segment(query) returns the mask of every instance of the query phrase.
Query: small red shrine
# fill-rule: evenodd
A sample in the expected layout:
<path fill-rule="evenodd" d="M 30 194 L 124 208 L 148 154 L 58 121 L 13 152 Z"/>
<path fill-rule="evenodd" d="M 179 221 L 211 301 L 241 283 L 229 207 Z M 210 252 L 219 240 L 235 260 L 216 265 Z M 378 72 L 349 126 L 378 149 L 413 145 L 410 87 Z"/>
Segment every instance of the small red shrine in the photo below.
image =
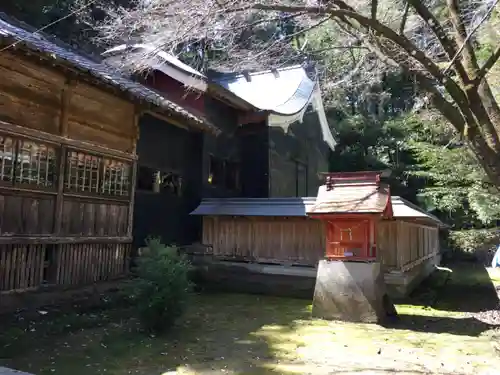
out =
<path fill-rule="evenodd" d="M 319 189 L 315 205 L 308 212 L 308 216 L 325 222 L 326 243 L 325 258 L 332 260 L 357 261 L 364 261 L 377 260 L 377 226 L 380 220 L 393 217 L 389 185 L 381 182 L 381 172 L 349 172 L 347 173 L 324 173 L 325 183 Z"/>

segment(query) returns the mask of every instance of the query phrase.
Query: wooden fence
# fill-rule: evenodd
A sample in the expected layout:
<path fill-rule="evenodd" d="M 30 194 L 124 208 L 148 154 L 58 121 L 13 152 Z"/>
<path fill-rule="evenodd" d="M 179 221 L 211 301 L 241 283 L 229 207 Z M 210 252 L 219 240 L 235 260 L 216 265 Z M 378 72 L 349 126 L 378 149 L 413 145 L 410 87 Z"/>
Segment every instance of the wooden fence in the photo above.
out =
<path fill-rule="evenodd" d="M 21 292 L 39 289 L 42 286 L 81 286 L 90 284 L 94 282 L 105 281 L 115 279 L 127 273 L 129 268 L 129 261 L 131 249 L 131 244 L 114 244 L 89 243 L 83 244 L 9 244 L 0 246 L 0 293 Z"/>
<path fill-rule="evenodd" d="M 324 257 L 325 249 L 325 237 L 323 223 L 318 220 L 295 217 L 204 217 L 203 222 L 203 244 L 212 246 L 214 257 L 227 260 L 236 260 L 283 264 L 296 264 L 312 266 L 316 266 L 318 261 Z M 439 253 L 439 232 L 438 227 L 399 220 L 382 220 L 377 225 L 377 256 L 387 271 L 394 270 L 406 272 Z"/>
<path fill-rule="evenodd" d="M 212 245 L 214 257 L 218 258 L 281 264 L 288 263 L 315 266 L 320 258 L 324 256 L 325 242 L 323 224 L 319 221 L 306 218 L 286 217 L 204 217 L 203 222 L 203 244 Z"/>
<path fill-rule="evenodd" d="M 377 239 L 379 252 L 378 253 L 382 263 L 387 270 L 397 270 L 405 272 L 417 266 L 426 260 L 431 258 L 439 253 L 439 228 L 414 222 L 409 222 L 401 220 L 390 220 L 379 222 Z"/>

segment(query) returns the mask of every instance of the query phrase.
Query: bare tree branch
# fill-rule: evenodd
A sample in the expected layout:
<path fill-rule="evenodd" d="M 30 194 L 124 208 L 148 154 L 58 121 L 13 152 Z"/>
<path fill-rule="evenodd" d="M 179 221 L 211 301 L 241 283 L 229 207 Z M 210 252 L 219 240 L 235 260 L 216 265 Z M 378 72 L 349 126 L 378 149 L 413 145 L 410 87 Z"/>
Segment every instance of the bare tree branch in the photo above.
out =
<path fill-rule="evenodd" d="M 476 77 L 475 78 L 475 84 L 478 86 L 485 77 L 489 71 L 495 64 L 500 58 L 500 45 L 499 45 L 486 61 L 480 69 Z"/>
<path fill-rule="evenodd" d="M 460 56 L 464 48 L 467 52 L 467 58 L 469 67 L 476 76 L 479 69 L 474 51 L 472 46 L 470 40 L 474 34 L 487 19 L 495 7 L 499 2 L 499 0 L 495 0 L 478 24 L 467 34 L 463 23 L 460 17 L 459 7 L 456 0 L 448 0 L 448 4 L 452 21 L 453 22 L 457 32 L 457 39 L 461 42 L 461 46 L 444 71 L 445 74 L 452 67 L 454 63 Z"/>
<path fill-rule="evenodd" d="M 399 34 L 403 35 L 405 30 L 406 24 L 408 17 L 410 6 L 410 5 L 409 1 L 406 1 L 404 10 L 400 26 L 399 30 Z"/>
<path fill-rule="evenodd" d="M 376 20 L 377 16 L 378 0 L 372 0 L 371 3 L 371 18 Z"/>
<path fill-rule="evenodd" d="M 500 187 L 500 108 L 489 84 L 492 76 L 486 74 L 500 58 L 500 45 L 480 67 L 474 48 L 483 38 L 488 26 L 489 39 L 498 40 L 498 27 L 492 26 L 496 19 L 490 15 L 500 0 L 360 0 L 310 0 L 301 2 L 282 0 L 136 0 L 136 6 L 130 9 L 116 8 L 109 11 L 110 17 L 98 27 L 105 43 L 138 43 L 154 46 L 148 50 L 162 50 L 177 54 L 186 62 L 210 61 L 210 68 L 231 70 L 265 68 L 318 57 L 318 64 L 324 87 L 334 90 L 333 85 L 371 85 L 380 82 L 381 77 L 388 72 L 402 70 L 416 77 L 416 86 L 427 95 L 431 102 L 465 137 L 493 183 Z M 132 61 L 136 70 L 148 68 L 147 55 L 143 61 Z M 457 76 L 446 74 L 451 70 L 455 71 Z"/>
<path fill-rule="evenodd" d="M 408 3 L 410 3 L 422 19 L 430 28 L 436 36 L 439 42 L 449 59 L 451 59 L 450 66 L 454 65 L 458 74 L 463 82 L 468 82 L 469 78 L 461 62 L 453 58 L 457 52 L 457 46 L 453 40 L 449 39 L 447 34 L 439 21 L 420 0 L 408 0 Z M 442 73 L 446 74 L 446 71 Z"/>

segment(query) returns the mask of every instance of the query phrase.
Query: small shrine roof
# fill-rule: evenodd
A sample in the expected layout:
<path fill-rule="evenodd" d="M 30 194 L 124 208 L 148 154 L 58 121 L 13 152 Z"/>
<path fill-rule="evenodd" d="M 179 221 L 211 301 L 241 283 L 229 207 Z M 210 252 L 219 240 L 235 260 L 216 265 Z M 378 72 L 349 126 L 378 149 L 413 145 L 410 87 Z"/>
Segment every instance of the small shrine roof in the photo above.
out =
<path fill-rule="evenodd" d="M 319 188 L 318 195 L 316 202 L 308 211 L 309 214 L 348 214 L 352 213 L 356 214 L 363 213 L 384 213 L 390 203 L 390 195 L 389 186 L 385 184 L 376 185 L 376 184 L 363 183 L 355 184 L 337 184 L 330 190 L 326 184 Z"/>

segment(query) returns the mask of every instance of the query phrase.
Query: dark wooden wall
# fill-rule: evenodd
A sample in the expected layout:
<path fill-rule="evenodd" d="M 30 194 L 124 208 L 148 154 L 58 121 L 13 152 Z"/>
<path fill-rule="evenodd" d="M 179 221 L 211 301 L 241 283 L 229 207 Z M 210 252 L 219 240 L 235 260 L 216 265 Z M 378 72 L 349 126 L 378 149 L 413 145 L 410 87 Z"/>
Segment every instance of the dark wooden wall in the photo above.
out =
<path fill-rule="evenodd" d="M 286 132 L 280 127 L 269 127 L 269 180 L 270 188 L 269 197 L 316 196 L 321 182 L 317 173 L 328 171 L 328 162 L 329 148 L 322 138 L 321 129 L 316 112 L 305 114 L 303 123 L 297 122 L 293 123 Z"/>
<path fill-rule="evenodd" d="M 173 173 L 182 177 L 181 194 L 176 194 L 168 189 L 161 189 L 158 193 L 137 188 L 135 195 L 134 230 L 134 244 L 139 247 L 144 246 L 144 240 L 149 236 L 159 237 L 167 244 L 185 245 L 197 241 L 201 234 L 201 226 L 198 218 L 189 216 L 190 212 L 196 208 L 200 201 L 202 192 L 202 183 L 203 137 L 201 133 L 180 128 L 165 121 L 148 115 L 140 117 L 140 137 L 137 145 L 138 163 L 138 168 L 147 167 L 165 173 Z"/>
<path fill-rule="evenodd" d="M 256 198 L 264 198 L 269 196 L 269 130 L 266 122 L 259 122 L 261 123 L 249 124 L 242 126 L 239 132 L 238 143 L 240 148 L 241 162 L 241 170 L 242 176 L 241 180 L 242 188 L 242 196 Z"/>
<path fill-rule="evenodd" d="M 49 67 L 39 60 L 22 55 L 3 52 L 0 56 L 0 172 L 0 291 L 35 289 L 43 284 L 70 285 L 109 279 L 126 273 L 132 233 L 131 220 L 135 146 L 137 134 L 136 113 L 134 104 L 92 84 L 73 74 L 69 77 L 61 68 Z"/>
<path fill-rule="evenodd" d="M 206 115 L 221 131 L 220 135 L 203 134 L 203 170 L 202 174 L 203 186 L 203 197 L 233 197 L 240 196 L 241 192 L 241 188 L 232 188 L 222 180 L 218 183 L 209 183 L 209 176 L 211 172 L 211 159 L 214 158 L 223 163 L 232 162 L 240 166 L 240 176 L 244 176 L 241 173 L 241 159 L 237 135 L 238 133 L 238 120 L 237 111 L 229 106 L 213 98 L 205 96 L 205 111 Z"/>

